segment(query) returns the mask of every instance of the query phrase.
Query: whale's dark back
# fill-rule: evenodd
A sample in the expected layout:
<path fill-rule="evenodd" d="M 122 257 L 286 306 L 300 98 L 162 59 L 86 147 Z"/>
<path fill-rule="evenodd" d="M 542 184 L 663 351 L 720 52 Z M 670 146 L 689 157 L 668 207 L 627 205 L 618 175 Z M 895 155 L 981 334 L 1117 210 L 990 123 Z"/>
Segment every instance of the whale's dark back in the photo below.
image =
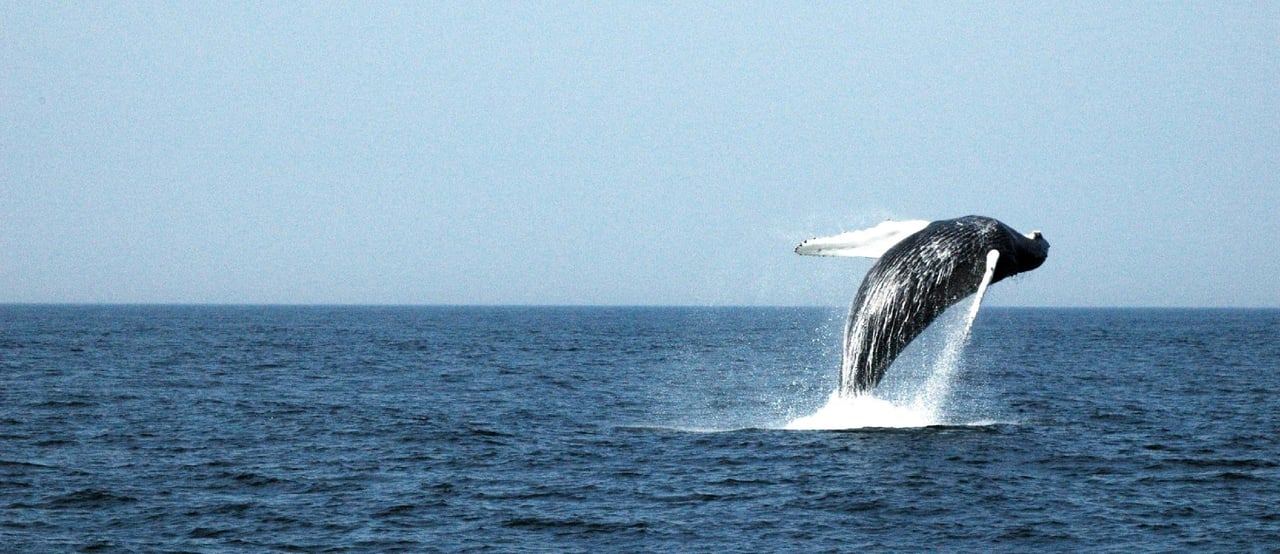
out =
<path fill-rule="evenodd" d="M 878 384 L 889 366 L 909 343 L 949 307 L 977 291 L 984 274 L 987 252 L 998 249 L 1000 255 L 991 283 L 1040 266 L 1047 255 L 1048 243 L 1037 233 L 1034 238 L 1028 238 L 995 219 L 978 216 L 968 216 L 956 219 L 936 221 L 892 247 L 870 269 L 854 299 L 846 327 L 840 386 L 840 393 L 847 396 L 868 392 Z"/>

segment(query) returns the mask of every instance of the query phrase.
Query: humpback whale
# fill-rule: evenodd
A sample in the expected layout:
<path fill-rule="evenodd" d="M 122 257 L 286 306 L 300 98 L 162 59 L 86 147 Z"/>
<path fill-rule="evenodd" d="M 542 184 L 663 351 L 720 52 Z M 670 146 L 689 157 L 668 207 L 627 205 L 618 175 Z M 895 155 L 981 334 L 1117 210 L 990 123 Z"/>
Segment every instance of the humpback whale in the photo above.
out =
<path fill-rule="evenodd" d="M 945 310 L 970 295 L 978 294 L 969 317 L 974 316 L 987 286 L 1011 276 L 1035 269 L 1046 260 L 1049 244 L 1038 230 L 1023 235 L 996 219 L 973 215 L 954 219 L 935 221 L 888 221 L 869 229 L 804 241 L 795 250 L 798 254 L 825 256 L 857 256 L 878 258 L 862 282 L 852 303 L 845 328 L 839 394 L 847 397 L 868 393 L 878 384 L 895 358 Z"/>

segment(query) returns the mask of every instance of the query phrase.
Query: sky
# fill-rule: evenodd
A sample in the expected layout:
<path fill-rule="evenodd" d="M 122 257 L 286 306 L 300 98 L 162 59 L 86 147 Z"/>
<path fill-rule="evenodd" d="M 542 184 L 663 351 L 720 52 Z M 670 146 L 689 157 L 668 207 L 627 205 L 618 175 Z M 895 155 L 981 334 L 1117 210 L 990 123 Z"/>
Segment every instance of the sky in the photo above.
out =
<path fill-rule="evenodd" d="M 847 305 L 871 260 L 796 256 L 791 249 L 805 238 L 864 228 L 886 219 L 945 219 L 974 213 L 994 217 L 1023 232 L 1040 229 L 1053 247 L 1042 268 L 991 287 L 987 303 L 1018 306 L 1280 306 L 1280 3 L 770 2 L 77 3 L 8 1 L 0 11 L 0 302 L 380 304 Z"/>

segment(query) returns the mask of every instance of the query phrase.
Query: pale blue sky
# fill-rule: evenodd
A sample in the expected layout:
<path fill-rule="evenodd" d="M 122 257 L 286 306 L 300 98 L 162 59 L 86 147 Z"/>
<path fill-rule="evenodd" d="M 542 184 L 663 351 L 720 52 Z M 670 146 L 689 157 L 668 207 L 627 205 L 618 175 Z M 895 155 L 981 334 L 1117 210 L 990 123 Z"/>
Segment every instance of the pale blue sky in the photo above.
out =
<path fill-rule="evenodd" d="M 884 218 L 939 219 L 974 213 L 996 217 L 1022 231 L 1042 229 L 1053 248 L 1041 269 L 993 288 L 987 299 L 997 305 L 1280 306 L 1280 4 L 1274 3 L 768 3 L 94 3 L 10 2 L 0 8 L 0 302 L 695 304 L 846 304 L 871 262 L 795 256 L 791 248 L 805 238 L 868 226 Z"/>

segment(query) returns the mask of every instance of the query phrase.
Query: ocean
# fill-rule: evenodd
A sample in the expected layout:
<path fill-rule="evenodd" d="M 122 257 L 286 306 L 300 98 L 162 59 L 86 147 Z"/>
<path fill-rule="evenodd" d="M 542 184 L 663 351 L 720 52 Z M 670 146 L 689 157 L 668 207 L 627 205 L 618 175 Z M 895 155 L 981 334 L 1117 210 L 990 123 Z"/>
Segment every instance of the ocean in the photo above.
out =
<path fill-rule="evenodd" d="M 0 305 L 0 544 L 5 552 L 700 552 L 1050 551 L 1280 551 L 1280 310 L 1238 310 L 982 308 L 962 349 L 955 349 L 956 316 L 935 325 L 903 354 L 876 392 L 878 404 L 808 429 L 792 429 L 827 408 L 836 385 L 844 309 L 818 308 L 114 306 Z M 943 386 L 921 386 L 944 374 Z"/>

